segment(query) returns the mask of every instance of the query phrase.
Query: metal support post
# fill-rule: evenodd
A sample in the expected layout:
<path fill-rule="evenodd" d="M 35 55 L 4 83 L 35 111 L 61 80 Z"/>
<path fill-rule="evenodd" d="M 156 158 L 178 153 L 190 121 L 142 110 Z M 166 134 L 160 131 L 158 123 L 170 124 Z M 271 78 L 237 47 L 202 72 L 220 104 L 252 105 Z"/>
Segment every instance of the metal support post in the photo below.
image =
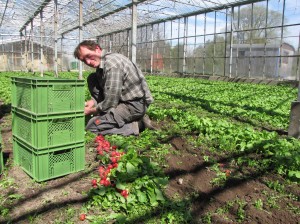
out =
<path fill-rule="evenodd" d="M 132 62 L 135 63 L 136 63 L 136 51 L 137 35 L 137 0 L 132 0 L 132 31 L 132 45 L 131 49 L 132 53 Z"/>
<path fill-rule="evenodd" d="M 79 42 L 83 41 L 82 40 L 82 34 L 83 18 L 83 0 L 79 0 Z M 81 61 L 79 61 L 79 78 L 80 80 L 83 79 L 83 65 Z"/>

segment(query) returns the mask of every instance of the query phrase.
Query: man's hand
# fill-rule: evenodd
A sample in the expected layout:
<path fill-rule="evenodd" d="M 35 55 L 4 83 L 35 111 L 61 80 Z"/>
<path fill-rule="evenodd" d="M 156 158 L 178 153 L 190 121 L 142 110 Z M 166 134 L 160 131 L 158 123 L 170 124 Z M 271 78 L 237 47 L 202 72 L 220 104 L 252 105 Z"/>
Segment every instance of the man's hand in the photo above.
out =
<path fill-rule="evenodd" d="M 85 103 L 85 107 L 94 107 L 94 101 L 92 99 L 86 102 Z"/>
<path fill-rule="evenodd" d="M 96 106 L 95 108 L 94 105 L 94 101 L 92 100 L 88 100 L 90 101 L 85 102 L 84 114 L 87 115 L 96 114 L 97 112 Z"/>
<path fill-rule="evenodd" d="M 84 112 L 85 115 L 92 115 L 93 113 L 93 115 L 97 114 L 97 109 L 94 107 L 90 108 L 92 107 L 85 107 Z"/>

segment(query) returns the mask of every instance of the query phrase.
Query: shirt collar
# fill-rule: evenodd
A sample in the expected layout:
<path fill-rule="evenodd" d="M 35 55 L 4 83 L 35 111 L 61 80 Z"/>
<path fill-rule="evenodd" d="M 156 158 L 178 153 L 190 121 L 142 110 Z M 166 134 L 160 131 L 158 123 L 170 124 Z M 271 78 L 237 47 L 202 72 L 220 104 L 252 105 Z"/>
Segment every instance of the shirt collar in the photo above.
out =
<path fill-rule="evenodd" d="M 102 68 L 103 70 L 104 66 L 104 59 L 106 52 L 103 48 L 101 51 L 100 61 L 99 68 Z"/>

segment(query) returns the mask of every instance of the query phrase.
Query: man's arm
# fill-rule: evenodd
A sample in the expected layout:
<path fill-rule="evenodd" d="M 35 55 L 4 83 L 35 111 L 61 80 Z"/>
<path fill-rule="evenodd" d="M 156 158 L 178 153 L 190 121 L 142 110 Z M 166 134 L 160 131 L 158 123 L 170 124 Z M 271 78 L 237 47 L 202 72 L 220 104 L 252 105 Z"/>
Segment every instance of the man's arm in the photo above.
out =
<path fill-rule="evenodd" d="M 104 99 L 96 106 L 99 113 L 100 112 L 106 112 L 111 108 L 117 106 L 119 102 L 121 94 L 123 81 L 122 82 L 124 70 L 123 72 L 123 70 L 122 61 L 119 60 L 115 58 L 106 61 L 104 73 L 105 79 L 105 84 L 103 88 L 104 95 Z"/>

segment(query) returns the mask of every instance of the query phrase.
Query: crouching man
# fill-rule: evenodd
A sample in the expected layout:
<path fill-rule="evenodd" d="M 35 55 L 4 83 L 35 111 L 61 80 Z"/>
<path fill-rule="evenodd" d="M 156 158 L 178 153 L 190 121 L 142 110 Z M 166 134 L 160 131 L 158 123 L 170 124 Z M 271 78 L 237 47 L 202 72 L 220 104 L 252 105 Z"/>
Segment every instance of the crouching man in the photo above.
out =
<path fill-rule="evenodd" d="M 106 53 L 95 41 L 85 40 L 78 45 L 74 51 L 74 56 L 87 65 L 96 69 L 96 72 L 89 75 L 87 79 L 88 86 L 92 99 L 86 102 L 84 111 L 85 115 L 94 115 L 87 124 L 86 130 L 103 135 L 110 134 L 120 134 L 125 136 L 132 135 L 138 135 L 141 129 L 146 128 L 155 129 L 151 124 L 150 120 L 146 113 L 148 106 L 153 102 L 153 98 L 147 84 L 144 76 L 139 68 L 131 61 L 126 57 L 117 53 Z"/>

